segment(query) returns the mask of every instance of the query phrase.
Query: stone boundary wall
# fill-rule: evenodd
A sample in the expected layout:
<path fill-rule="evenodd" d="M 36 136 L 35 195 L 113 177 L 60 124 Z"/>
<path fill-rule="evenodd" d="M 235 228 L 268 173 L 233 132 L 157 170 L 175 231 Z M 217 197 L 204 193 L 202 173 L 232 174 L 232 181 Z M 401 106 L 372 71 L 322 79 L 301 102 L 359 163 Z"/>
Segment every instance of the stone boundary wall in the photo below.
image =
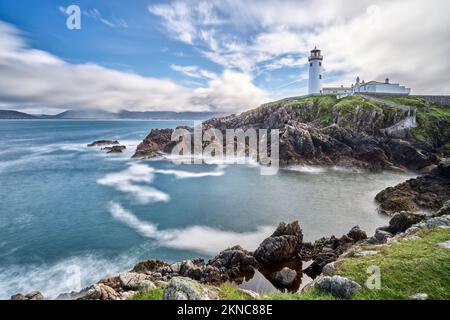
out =
<path fill-rule="evenodd" d="M 366 96 L 379 97 L 377 98 L 388 97 L 411 97 L 420 98 L 425 100 L 431 103 L 437 104 L 445 106 L 450 106 L 450 95 L 405 95 L 397 94 L 369 93 L 365 93 Z"/>
<path fill-rule="evenodd" d="M 450 95 L 413 95 L 413 97 L 421 98 L 431 103 L 439 104 L 445 106 L 450 106 Z"/>

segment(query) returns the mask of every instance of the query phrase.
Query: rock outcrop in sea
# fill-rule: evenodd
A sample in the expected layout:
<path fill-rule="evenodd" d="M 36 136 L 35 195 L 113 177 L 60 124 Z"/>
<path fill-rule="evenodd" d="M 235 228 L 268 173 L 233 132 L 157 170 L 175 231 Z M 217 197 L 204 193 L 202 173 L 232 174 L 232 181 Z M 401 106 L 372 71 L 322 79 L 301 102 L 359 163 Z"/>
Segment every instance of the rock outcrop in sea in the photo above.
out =
<path fill-rule="evenodd" d="M 382 191 L 376 195 L 376 199 L 380 204 L 380 212 L 391 215 L 396 212 L 405 211 L 430 210 L 437 210 L 442 207 L 447 200 L 450 199 L 450 159 L 441 161 L 437 167 L 433 169 L 428 174 L 409 180 L 394 187 L 390 187 Z"/>
<path fill-rule="evenodd" d="M 219 130 L 225 135 L 227 129 L 278 129 L 280 133 L 280 165 L 298 165 L 351 166 L 370 170 L 397 169 L 419 170 L 436 163 L 438 159 L 437 152 L 433 146 L 417 139 L 411 134 L 404 133 L 401 139 L 387 135 L 382 129 L 388 127 L 403 119 L 406 115 L 398 110 L 387 107 L 373 106 L 361 99 L 348 106 L 343 102 L 334 101 L 330 96 L 320 98 L 288 99 L 265 105 L 253 110 L 241 114 L 212 119 L 204 122 L 202 127 L 203 131 L 213 128 Z M 170 152 L 178 142 L 171 141 L 172 129 L 153 129 L 137 148 L 134 157 L 139 158 L 156 157 Z M 189 130 L 193 135 L 193 128 L 182 127 Z M 319 99 L 329 99 L 324 101 Z"/>

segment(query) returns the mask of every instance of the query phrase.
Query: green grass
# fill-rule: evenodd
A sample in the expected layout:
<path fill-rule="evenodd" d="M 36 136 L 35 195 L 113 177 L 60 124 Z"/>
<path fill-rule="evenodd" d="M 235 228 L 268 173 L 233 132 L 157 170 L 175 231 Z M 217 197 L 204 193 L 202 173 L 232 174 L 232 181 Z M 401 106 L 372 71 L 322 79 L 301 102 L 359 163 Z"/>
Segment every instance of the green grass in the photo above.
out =
<path fill-rule="evenodd" d="M 421 239 L 402 242 L 381 247 L 381 254 L 346 259 L 337 273 L 349 278 L 363 285 L 368 277 L 367 268 L 372 265 L 380 267 L 381 273 L 381 289 L 375 290 L 364 288 L 355 295 L 352 299 L 407 299 L 412 295 L 418 293 L 427 293 L 430 299 L 450 299 L 450 250 L 436 246 L 437 243 L 450 240 L 450 229 L 434 229 L 420 232 Z"/>
<path fill-rule="evenodd" d="M 405 105 L 413 107 L 417 109 L 421 109 L 425 108 L 427 102 L 423 99 L 415 97 L 382 97 L 383 100 L 389 101 L 398 104 Z"/>
<path fill-rule="evenodd" d="M 450 127 L 450 107 L 441 107 L 433 106 L 426 109 L 417 109 L 417 120 L 418 126 L 412 130 L 413 133 L 418 139 L 429 142 L 438 147 L 443 147 L 450 144 L 449 137 L 444 135 L 443 134 L 443 130 Z"/>
<path fill-rule="evenodd" d="M 220 295 L 220 299 L 223 300 L 252 300 L 254 299 L 240 290 L 235 286 L 227 283 L 220 285 L 220 291 L 221 289 Z"/>
<path fill-rule="evenodd" d="M 145 293 L 137 293 L 137 294 L 133 296 L 131 300 L 161 300 L 163 299 L 163 295 L 164 289 L 159 287 Z"/>

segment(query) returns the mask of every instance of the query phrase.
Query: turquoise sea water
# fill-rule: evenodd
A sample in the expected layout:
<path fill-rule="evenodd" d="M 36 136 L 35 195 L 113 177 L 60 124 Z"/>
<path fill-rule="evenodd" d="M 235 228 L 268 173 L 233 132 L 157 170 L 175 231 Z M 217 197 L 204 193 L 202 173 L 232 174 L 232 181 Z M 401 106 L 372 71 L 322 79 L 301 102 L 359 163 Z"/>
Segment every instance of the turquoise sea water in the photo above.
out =
<path fill-rule="evenodd" d="M 391 173 L 373 174 L 336 169 L 295 167 L 283 170 L 274 176 L 261 176 L 257 165 L 177 165 L 170 161 L 156 160 L 139 161 L 130 159 L 138 143 L 147 135 L 151 128 L 163 128 L 192 123 L 178 121 L 100 121 L 46 120 L 42 121 L 0 121 L 0 299 L 8 298 L 11 294 L 39 289 L 48 297 L 56 297 L 59 293 L 79 290 L 103 277 L 127 270 L 138 261 L 151 258 L 173 261 L 197 257 L 208 258 L 231 245 L 240 244 L 251 251 L 282 221 L 299 220 L 307 241 L 331 234 L 342 235 L 356 224 L 371 233 L 388 219 L 377 214 L 373 196 L 382 189 L 407 179 L 409 174 Z M 127 146 L 127 152 L 117 155 L 106 154 L 98 148 L 87 148 L 86 144 L 98 139 L 117 139 Z"/>

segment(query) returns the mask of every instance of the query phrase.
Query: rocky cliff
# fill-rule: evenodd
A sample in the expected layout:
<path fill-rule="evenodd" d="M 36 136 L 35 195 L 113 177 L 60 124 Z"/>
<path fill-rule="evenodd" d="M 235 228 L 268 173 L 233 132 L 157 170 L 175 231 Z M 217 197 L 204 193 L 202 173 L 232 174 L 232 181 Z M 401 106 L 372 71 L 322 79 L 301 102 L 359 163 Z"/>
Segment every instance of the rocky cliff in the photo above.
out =
<path fill-rule="evenodd" d="M 415 138 L 413 134 L 407 134 L 402 140 L 387 136 L 382 130 L 404 119 L 407 115 L 403 110 L 378 104 L 360 97 L 349 97 L 338 101 L 332 96 L 298 98 L 291 98 L 264 105 L 256 109 L 237 115 L 211 119 L 203 123 L 203 129 L 215 128 L 225 132 L 226 129 L 280 129 L 280 164 L 285 165 L 296 164 L 338 166 L 353 166 L 371 170 L 378 170 L 392 168 L 400 168 L 418 170 L 437 162 L 438 158 L 437 152 L 433 145 Z M 153 130 L 136 150 L 135 157 L 152 157 L 170 151 L 175 144 L 170 139 L 172 130 Z"/>

